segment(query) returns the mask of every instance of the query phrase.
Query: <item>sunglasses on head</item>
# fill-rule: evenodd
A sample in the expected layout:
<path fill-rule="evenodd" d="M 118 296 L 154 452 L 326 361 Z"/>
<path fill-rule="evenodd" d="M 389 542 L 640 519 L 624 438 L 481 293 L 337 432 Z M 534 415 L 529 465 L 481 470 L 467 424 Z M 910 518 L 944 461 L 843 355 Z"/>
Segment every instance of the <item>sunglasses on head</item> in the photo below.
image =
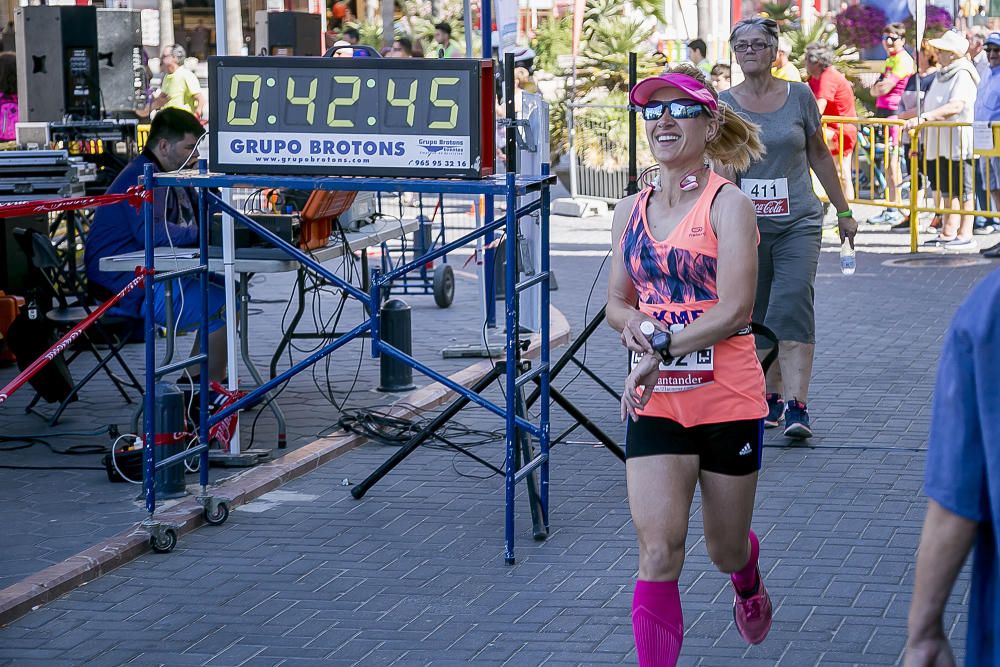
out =
<path fill-rule="evenodd" d="M 642 111 L 643 119 L 647 121 L 655 121 L 661 119 L 666 112 L 672 119 L 691 119 L 697 117 L 707 110 L 702 103 L 691 100 L 674 100 L 672 101 L 656 101 L 650 102 L 642 107 Z"/>

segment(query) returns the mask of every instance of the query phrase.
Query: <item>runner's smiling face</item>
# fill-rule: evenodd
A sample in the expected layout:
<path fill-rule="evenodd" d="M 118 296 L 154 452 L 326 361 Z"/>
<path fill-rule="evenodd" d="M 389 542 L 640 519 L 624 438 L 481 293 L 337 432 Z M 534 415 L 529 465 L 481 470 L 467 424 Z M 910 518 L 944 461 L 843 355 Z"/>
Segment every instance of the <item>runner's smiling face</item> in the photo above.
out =
<path fill-rule="evenodd" d="M 659 120 L 645 120 L 645 129 L 652 155 L 658 162 L 669 164 L 696 161 L 703 158 L 708 137 L 717 133 L 717 122 L 708 110 L 701 107 L 702 112 L 695 118 L 674 119 L 666 108 Z M 648 103 L 679 101 L 691 102 L 691 98 L 687 93 L 672 87 L 664 87 L 651 94 Z"/>

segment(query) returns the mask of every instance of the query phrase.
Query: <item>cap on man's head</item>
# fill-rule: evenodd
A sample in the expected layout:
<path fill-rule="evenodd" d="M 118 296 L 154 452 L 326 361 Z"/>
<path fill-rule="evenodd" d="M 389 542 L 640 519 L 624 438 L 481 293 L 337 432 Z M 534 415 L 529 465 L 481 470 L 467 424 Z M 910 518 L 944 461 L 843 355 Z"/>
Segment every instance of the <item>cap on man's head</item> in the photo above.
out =
<path fill-rule="evenodd" d="M 992 45 L 1000 46 L 1000 32 L 990 32 L 987 36 L 985 40 L 985 44 Z"/>
<path fill-rule="evenodd" d="M 790 54 L 792 50 L 792 45 L 788 40 L 783 37 L 780 37 L 778 43 L 778 51 Z"/>

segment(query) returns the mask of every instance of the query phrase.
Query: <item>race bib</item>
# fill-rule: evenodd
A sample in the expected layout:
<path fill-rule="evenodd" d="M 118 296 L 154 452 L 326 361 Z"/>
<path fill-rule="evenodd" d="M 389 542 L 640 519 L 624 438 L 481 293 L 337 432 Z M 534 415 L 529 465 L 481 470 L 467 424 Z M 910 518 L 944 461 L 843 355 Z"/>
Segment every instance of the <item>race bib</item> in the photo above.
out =
<path fill-rule="evenodd" d="M 743 192 L 752 199 L 758 217 L 775 217 L 788 215 L 790 210 L 787 178 L 782 178 L 770 180 L 766 179 L 743 179 L 739 182 Z"/>
<path fill-rule="evenodd" d="M 672 360 L 669 364 L 660 363 L 660 371 L 658 380 L 653 393 L 662 393 L 688 391 L 712 383 L 714 379 L 714 347 L 709 347 Z M 633 352 L 630 356 L 630 370 L 641 360 L 641 354 Z"/>

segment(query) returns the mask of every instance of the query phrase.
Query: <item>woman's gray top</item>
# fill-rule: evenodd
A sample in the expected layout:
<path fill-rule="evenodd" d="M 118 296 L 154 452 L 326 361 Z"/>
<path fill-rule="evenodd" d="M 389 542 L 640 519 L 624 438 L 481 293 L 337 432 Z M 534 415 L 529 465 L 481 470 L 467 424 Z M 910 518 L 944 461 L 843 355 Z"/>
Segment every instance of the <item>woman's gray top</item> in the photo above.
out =
<path fill-rule="evenodd" d="M 755 202 L 759 230 L 763 233 L 779 233 L 793 225 L 821 229 L 823 217 L 822 205 L 814 191 L 806 149 L 809 138 L 815 134 L 822 124 L 815 99 L 808 85 L 801 83 L 789 83 L 786 101 L 782 107 L 771 113 L 756 113 L 743 109 L 728 90 L 719 97 L 742 116 L 761 127 L 761 139 L 768 150 L 763 159 L 752 164 L 747 171 L 737 175 L 737 184 Z"/>

